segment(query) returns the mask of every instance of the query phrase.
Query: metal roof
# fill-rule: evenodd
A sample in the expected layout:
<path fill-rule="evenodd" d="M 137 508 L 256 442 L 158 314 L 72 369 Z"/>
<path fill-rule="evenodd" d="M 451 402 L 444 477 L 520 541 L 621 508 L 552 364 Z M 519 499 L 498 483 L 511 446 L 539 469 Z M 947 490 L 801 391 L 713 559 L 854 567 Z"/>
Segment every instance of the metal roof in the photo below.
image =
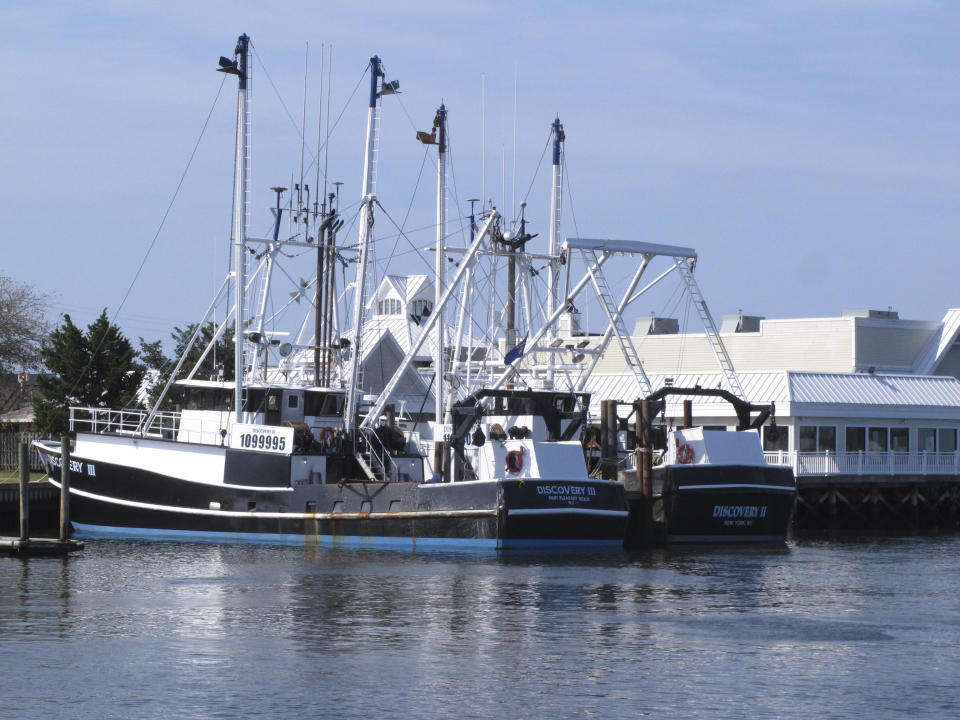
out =
<path fill-rule="evenodd" d="M 766 372 L 737 373 L 748 401 L 762 403 L 774 402 L 779 403 L 789 402 L 787 371 L 770 371 Z M 614 399 L 630 402 L 640 395 L 636 381 L 630 373 L 610 374 L 594 374 L 587 381 L 585 390 L 591 393 L 591 412 L 599 414 L 600 402 L 605 399 Z M 672 386 L 680 387 L 728 388 L 723 373 L 681 373 L 648 375 L 653 391 L 663 388 L 668 379 L 672 380 Z M 735 415 L 733 408 L 721 397 L 697 397 L 694 406 L 708 408 L 722 415 Z M 682 398 L 674 397 L 668 400 L 668 412 L 672 414 L 674 406 L 682 407 Z"/>
<path fill-rule="evenodd" d="M 952 407 L 960 409 L 960 381 L 951 376 L 932 376 L 807 372 L 789 372 L 791 402 L 796 403 L 865 406 L 879 406 Z"/>
<path fill-rule="evenodd" d="M 835 416 L 876 416 L 891 415 L 922 417 L 960 417 L 960 381 L 951 376 L 929 376 L 839 373 L 797 371 L 739 372 L 739 378 L 748 400 L 757 403 L 776 402 L 778 415 L 825 414 Z M 595 374 L 587 382 L 585 390 L 591 393 L 591 412 L 598 415 L 602 399 L 616 399 L 629 402 L 640 395 L 635 381 L 629 373 Z M 723 387 L 724 376 L 720 373 L 650 374 L 649 379 L 654 390 L 662 388 L 667 378 L 672 378 L 674 387 Z M 696 398 L 695 405 L 702 412 L 714 411 L 721 416 L 732 414 L 732 408 L 721 398 Z M 668 405 L 668 414 L 676 415 L 683 399 L 678 398 Z"/>

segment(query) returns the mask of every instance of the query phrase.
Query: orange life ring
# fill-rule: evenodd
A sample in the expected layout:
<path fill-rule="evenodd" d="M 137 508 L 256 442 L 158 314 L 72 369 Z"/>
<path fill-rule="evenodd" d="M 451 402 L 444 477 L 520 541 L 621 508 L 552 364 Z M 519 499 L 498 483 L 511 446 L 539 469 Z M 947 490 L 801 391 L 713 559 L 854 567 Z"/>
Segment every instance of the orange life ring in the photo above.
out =
<path fill-rule="evenodd" d="M 508 473 L 515 474 L 520 473 L 523 468 L 523 460 L 524 448 L 520 448 L 522 449 L 509 451 L 506 456 L 506 469 Z"/>
<path fill-rule="evenodd" d="M 677 459 L 680 464 L 691 464 L 694 460 L 694 450 L 689 444 L 685 443 L 678 447 L 677 452 Z"/>
<path fill-rule="evenodd" d="M 328 445 L 332 445 L 335 439 L 335 432 L 333 428 L 329 427 L 325 427 L 321 429 L 320 435 L 320 439 L 322 443 Z"/>

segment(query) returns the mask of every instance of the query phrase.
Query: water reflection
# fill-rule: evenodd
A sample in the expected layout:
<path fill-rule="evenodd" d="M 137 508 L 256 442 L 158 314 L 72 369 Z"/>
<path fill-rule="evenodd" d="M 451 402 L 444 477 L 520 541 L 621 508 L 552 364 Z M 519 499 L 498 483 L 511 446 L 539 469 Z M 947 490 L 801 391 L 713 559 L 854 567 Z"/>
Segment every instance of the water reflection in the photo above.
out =
<path fill-rule="evenodd" d="M 70 697 L 71 717 L 102 717 L 106 696 L 116 712 L 138 717 L 238 717 L 310 712 L 321 717 L 621 716 L 626 713 L 681 717 L 751 714 L 786 716 L 857 713 L 882 684 L 881 707 L 920 714 L 935 707 L 940 715 L 960 666 L 960 633 L 955 624 L 958 602 L 952 580 L 960 566 L 960 540 L 806 544 L 776 549 L 663 548 L 639 553 L 544 555 L 516 553 L 498 555 L 163 543 L 90 542 L 83 554 L 67 559 L 0 559 L 0 673 L 6 673 L 5 701 L 18 717 L 49 717 L 58 696 Z M 911 683 L 920 688 L 907 707 L 893 693 Z M 18 657 L 31 657 L 33 678 L 15 672 Z"/>

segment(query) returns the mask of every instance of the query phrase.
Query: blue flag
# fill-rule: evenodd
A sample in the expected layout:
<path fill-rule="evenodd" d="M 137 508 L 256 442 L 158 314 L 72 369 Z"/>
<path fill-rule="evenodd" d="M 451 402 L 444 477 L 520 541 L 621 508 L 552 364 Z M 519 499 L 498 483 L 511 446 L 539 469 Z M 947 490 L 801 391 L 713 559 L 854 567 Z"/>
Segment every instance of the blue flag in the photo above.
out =
<path fill-rule="evenodd" d="M 525 350 L 525 346 L 527 339 L 526 335 L 518 344 L 507 352 L 505 358 L 505 364 L 510 364 L 523 356 Z"/>

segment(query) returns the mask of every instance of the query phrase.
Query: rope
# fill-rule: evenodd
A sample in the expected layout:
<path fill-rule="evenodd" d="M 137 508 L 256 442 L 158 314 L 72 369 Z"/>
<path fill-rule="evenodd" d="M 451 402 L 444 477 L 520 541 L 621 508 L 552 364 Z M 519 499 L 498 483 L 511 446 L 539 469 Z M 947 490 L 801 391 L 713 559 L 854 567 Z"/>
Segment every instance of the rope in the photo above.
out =
<path fill-rule="evenodd" d="M 134 276 L 110 321 L 110 325 L 114 324 L 118 315 L 125 304 L 149 257 L 151 252 L 155 245 L 181 189 L 209 123 L 220 96 L 227 76 L 224 75 L 196 141 L 178 183 L 158 226 Z M 89 370 L 100 351 L 107 336 L 106 331 L 101 337 L 97 346 L 84 369 L 74 383 L 67 395 L 72 395 Z"/>

